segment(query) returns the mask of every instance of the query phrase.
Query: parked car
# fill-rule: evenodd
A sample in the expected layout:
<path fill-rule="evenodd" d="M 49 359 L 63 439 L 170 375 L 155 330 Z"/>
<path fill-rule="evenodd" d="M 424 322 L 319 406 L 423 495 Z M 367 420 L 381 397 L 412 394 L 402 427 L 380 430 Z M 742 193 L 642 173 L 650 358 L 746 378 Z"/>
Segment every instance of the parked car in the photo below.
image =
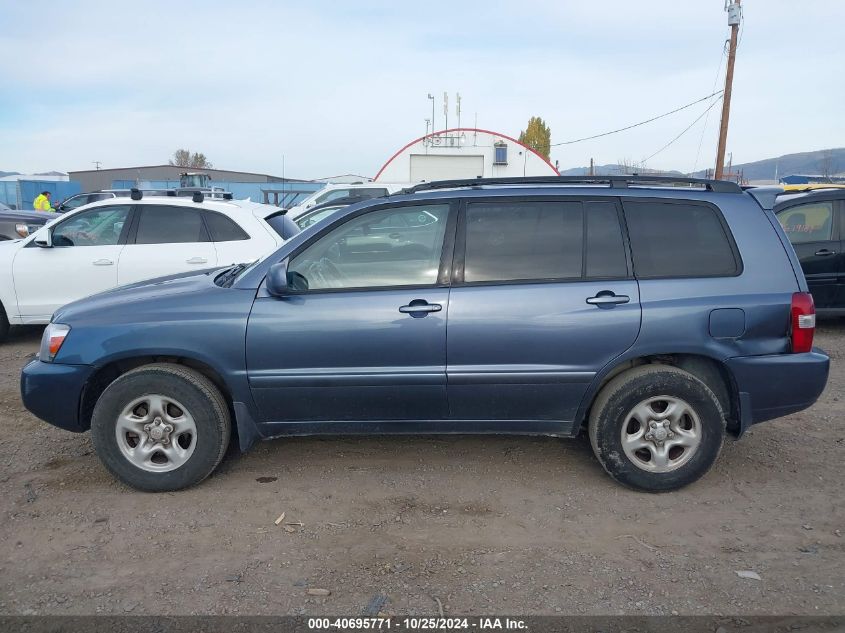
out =
<path fill-rule="evenodd" d="M 329 217 L 338 211 L 348 206 L 371 198 L 352 196 L 337 199 L 331 202 L 325 203 L 312 207 L 305 212 L 293 219 L 293 221 L 300 230 L 302 230 L 320 221 Z M 271 226 L 284 221 L 289 212 L 282 210 L 278 210 L 273 212 L 265 218 Z"/>
<path fill-rule="evenodd" d="M 59 309 L 45 332 L 39 357 L 23 367 L 21 388 L 25 406 L 43 420 L 70 431 L 91 431 L 95 450 L 110 472 L 130 486 L 149 491 L 177 490 L 201 481 L 217 467 L 232 436 L 245 451 L 257 440 L 305 434 L 486 433 L 574 436 L 586 429 L 597 458 L 614 480 L 648 492 L 676 489 L 700 478 L 716 460 L 726 434 L 741 437 L 751 425 L 808 408 L 825 389 L 829 357 L 813 346 L 815 310 L 797 259 L 774 215 L 733 183 L 665 178 L 602 177 L 467 180 L 420 185 L 411 193 L 354 204 L 309 227 L 254 264 L 168 277 L 104 293 Z"/>
<path fill-rule="evenodd" d="M 412 185 L 399 183 L 374 183 L 341 184 L 328 184 L 322 189 L 309 196 L 296 205 L 287 210 L 287 214 L 294 219 L 313 207 L 335 201 L 341 198 L 355 197 L 367 199 L 382 197 L 399 191 Z"/>
<path fill-rule="evenodd" d="M 282 244 L 284 238 L 262 219 L 270 207 L 245 201 L 205 200 L 199 203 L 190 198 L 145 196 L 141 199 L 113 198 L 92 203 L 60 216 L 25 239 L 0 245 L 0 338 L 4 337 L 10 324 L 31 324 L 48 323 L 53 312 L 66 303 L 118 286 L 173 273 L 211 268 L 256 259 Z M 298 231 L 291 221 L 290 235 Z"/>
<path fill-rule="evenodd" d="M 0 241 L 15 240 L 26 237 L 31 233 L 37 230 L 53 217 L 50 213 L 46 212 L 32 211 L 24 211 L 14 210 L 5 205 L 0 202 Z"/>
<path fill-rule="evenodd" d="M 832 187 L 827 189 L 817 189 L 804 193 L 785 193 L 778 196 L 774 209 L 777 217 L 797 254 L 818 312 L 825 315 L 845 315 L 845 227 L 845 189 Z"/>

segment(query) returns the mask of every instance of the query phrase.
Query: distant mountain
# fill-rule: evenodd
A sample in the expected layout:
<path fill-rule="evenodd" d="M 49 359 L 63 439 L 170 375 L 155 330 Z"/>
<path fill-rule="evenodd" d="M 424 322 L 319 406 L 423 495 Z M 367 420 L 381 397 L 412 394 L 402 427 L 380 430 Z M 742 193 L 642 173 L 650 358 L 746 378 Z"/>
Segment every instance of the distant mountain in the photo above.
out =
<path fill-rule="evenodd" d="M 845 172 L 845 147 L 792 154 L 751 162 L 732 165 L 732 172 L 741 172 L 747 181 L 772 180 L 792 174 L 829 175 Z M 670 175 L 687 175 L 677 170 L 662 171 L 641 169 L 636 166 L 619 164 L 594 165 L 594 173 L 599 176 L 635 173 Z M 589 172 L 589 167 L 576 167 L 559 171 L 562 176 L 586 176 Z M 691 175 L 695 177 L 705 177 L 709 175 L 705 169 Z"/>
<path fill-rule="evenodd" d="M 823 175 L 831 175 L 845 171 L 845 148 L 828 149 L 783 155 L 783 156 L 746 163 L 735 164 L 731 167 L 733 172 L 741 172 L 748 181 L 766 180 L 774 180 L 778 178 L 794 174 Z M 707 172 L 703 170 L 692 175 L 704 178 Z"/>
<path fill-rule="evenodd" d="M 10 172 L 0 171 L 0 178 L 8 176 L 19 175 L 19 172 L 13 172 L 15 171 Z"/>
<path fill-rule="evenodd" d="M 47 172 L 41 172 L 33 174 L 33 175 L 42 176 L 67 176 L 68 174 L 64 172 L 54 171 L 49 171 Z"/>
<path fill-rule="evenodd" d="M 594 165 L 593 169 L 596 176 L 617 175 L 635 173 L 648 173 L 652 175 L 658 174 L 665 175 L 683 175 L 678 171 L 641 170 L 630 165 L 614 164 L 607 164 L 605 165 Z M 559 171 L 561 176 L 586 176 L 589 172 L 590 167 L 578 167 Z"/>

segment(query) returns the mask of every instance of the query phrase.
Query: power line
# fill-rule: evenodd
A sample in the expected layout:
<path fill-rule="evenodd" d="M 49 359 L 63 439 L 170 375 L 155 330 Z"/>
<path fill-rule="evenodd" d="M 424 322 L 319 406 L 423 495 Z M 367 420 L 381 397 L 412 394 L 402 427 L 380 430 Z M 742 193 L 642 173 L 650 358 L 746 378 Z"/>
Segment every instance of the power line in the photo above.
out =
<path fill-rule="evenodd" d="M 691 173 L 695 173 L 697 171 L 697 167 L 699 160 L 704 138 L 709 122 L 709 109 L 702 130 L 692 171 Z M 715 90 L 717 84 L 721 73 L 722 66 L 727 54 L 727 40 L 723 44 L 715 77 L 711 90 Z"/>
<path fill-rule="evenodd" d="M 720 97 L 713 100 L 713 101 L 693 122 L 680 133 L 665 145 L 648 157 L 640 162 L 645 163 L 652 158 L 659 154 L 670 146 L 683 136 L 688 131 L 712 109 L 717 104 L 721 101 L 721 97 Z"/>
<path fill-rule="evenodd" d="M 573 144 L 606 136 L 632 129 L 649 123 L 686 109 L 722 93 L 723 91 L 719 90 L 685 105 L 670 111 L 640 122 L 621 128 L 590 136 L 551 144 L 551 146 L 557 146 Z"/>

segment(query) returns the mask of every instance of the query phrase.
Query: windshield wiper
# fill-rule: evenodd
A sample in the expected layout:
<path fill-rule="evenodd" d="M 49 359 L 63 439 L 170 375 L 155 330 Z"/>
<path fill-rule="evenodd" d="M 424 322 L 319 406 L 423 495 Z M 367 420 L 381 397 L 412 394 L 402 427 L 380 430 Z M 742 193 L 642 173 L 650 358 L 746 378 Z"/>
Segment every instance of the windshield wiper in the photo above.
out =
<path fill-rule="evenodd" d="M 222 287 L 229 287 L 234 280 L 244 269 L 251 264 L 248 262 L 244 262 L 236 265 L 227 270 L 219 276 L 215 280 L 218 285 Z"/>

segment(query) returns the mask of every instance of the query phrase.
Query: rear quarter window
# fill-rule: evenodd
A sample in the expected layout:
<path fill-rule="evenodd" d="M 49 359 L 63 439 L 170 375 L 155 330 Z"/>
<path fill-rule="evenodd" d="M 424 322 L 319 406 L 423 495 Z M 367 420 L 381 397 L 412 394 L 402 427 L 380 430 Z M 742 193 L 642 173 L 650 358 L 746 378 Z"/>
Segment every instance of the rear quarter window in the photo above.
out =
<path fill-rule="evenodd" d="M 221 214 L 212 212 L 205 212 L 205 219 L 213 241 L 217 242 L 247 240 L 249 239 L 249 235 L 239 226 L 235 222 Z"/>
<path fill-rule="evenodd" d="M 639 278 L 651 278 L 736 276 L 741 270 L 741 263 L 726 225 L 719 212 L 714 206 L 704 203 L 682 203 L 670 201 L 638 201 L 627 200 L 623 204 L 631 245 L 635 275 Z"/>

